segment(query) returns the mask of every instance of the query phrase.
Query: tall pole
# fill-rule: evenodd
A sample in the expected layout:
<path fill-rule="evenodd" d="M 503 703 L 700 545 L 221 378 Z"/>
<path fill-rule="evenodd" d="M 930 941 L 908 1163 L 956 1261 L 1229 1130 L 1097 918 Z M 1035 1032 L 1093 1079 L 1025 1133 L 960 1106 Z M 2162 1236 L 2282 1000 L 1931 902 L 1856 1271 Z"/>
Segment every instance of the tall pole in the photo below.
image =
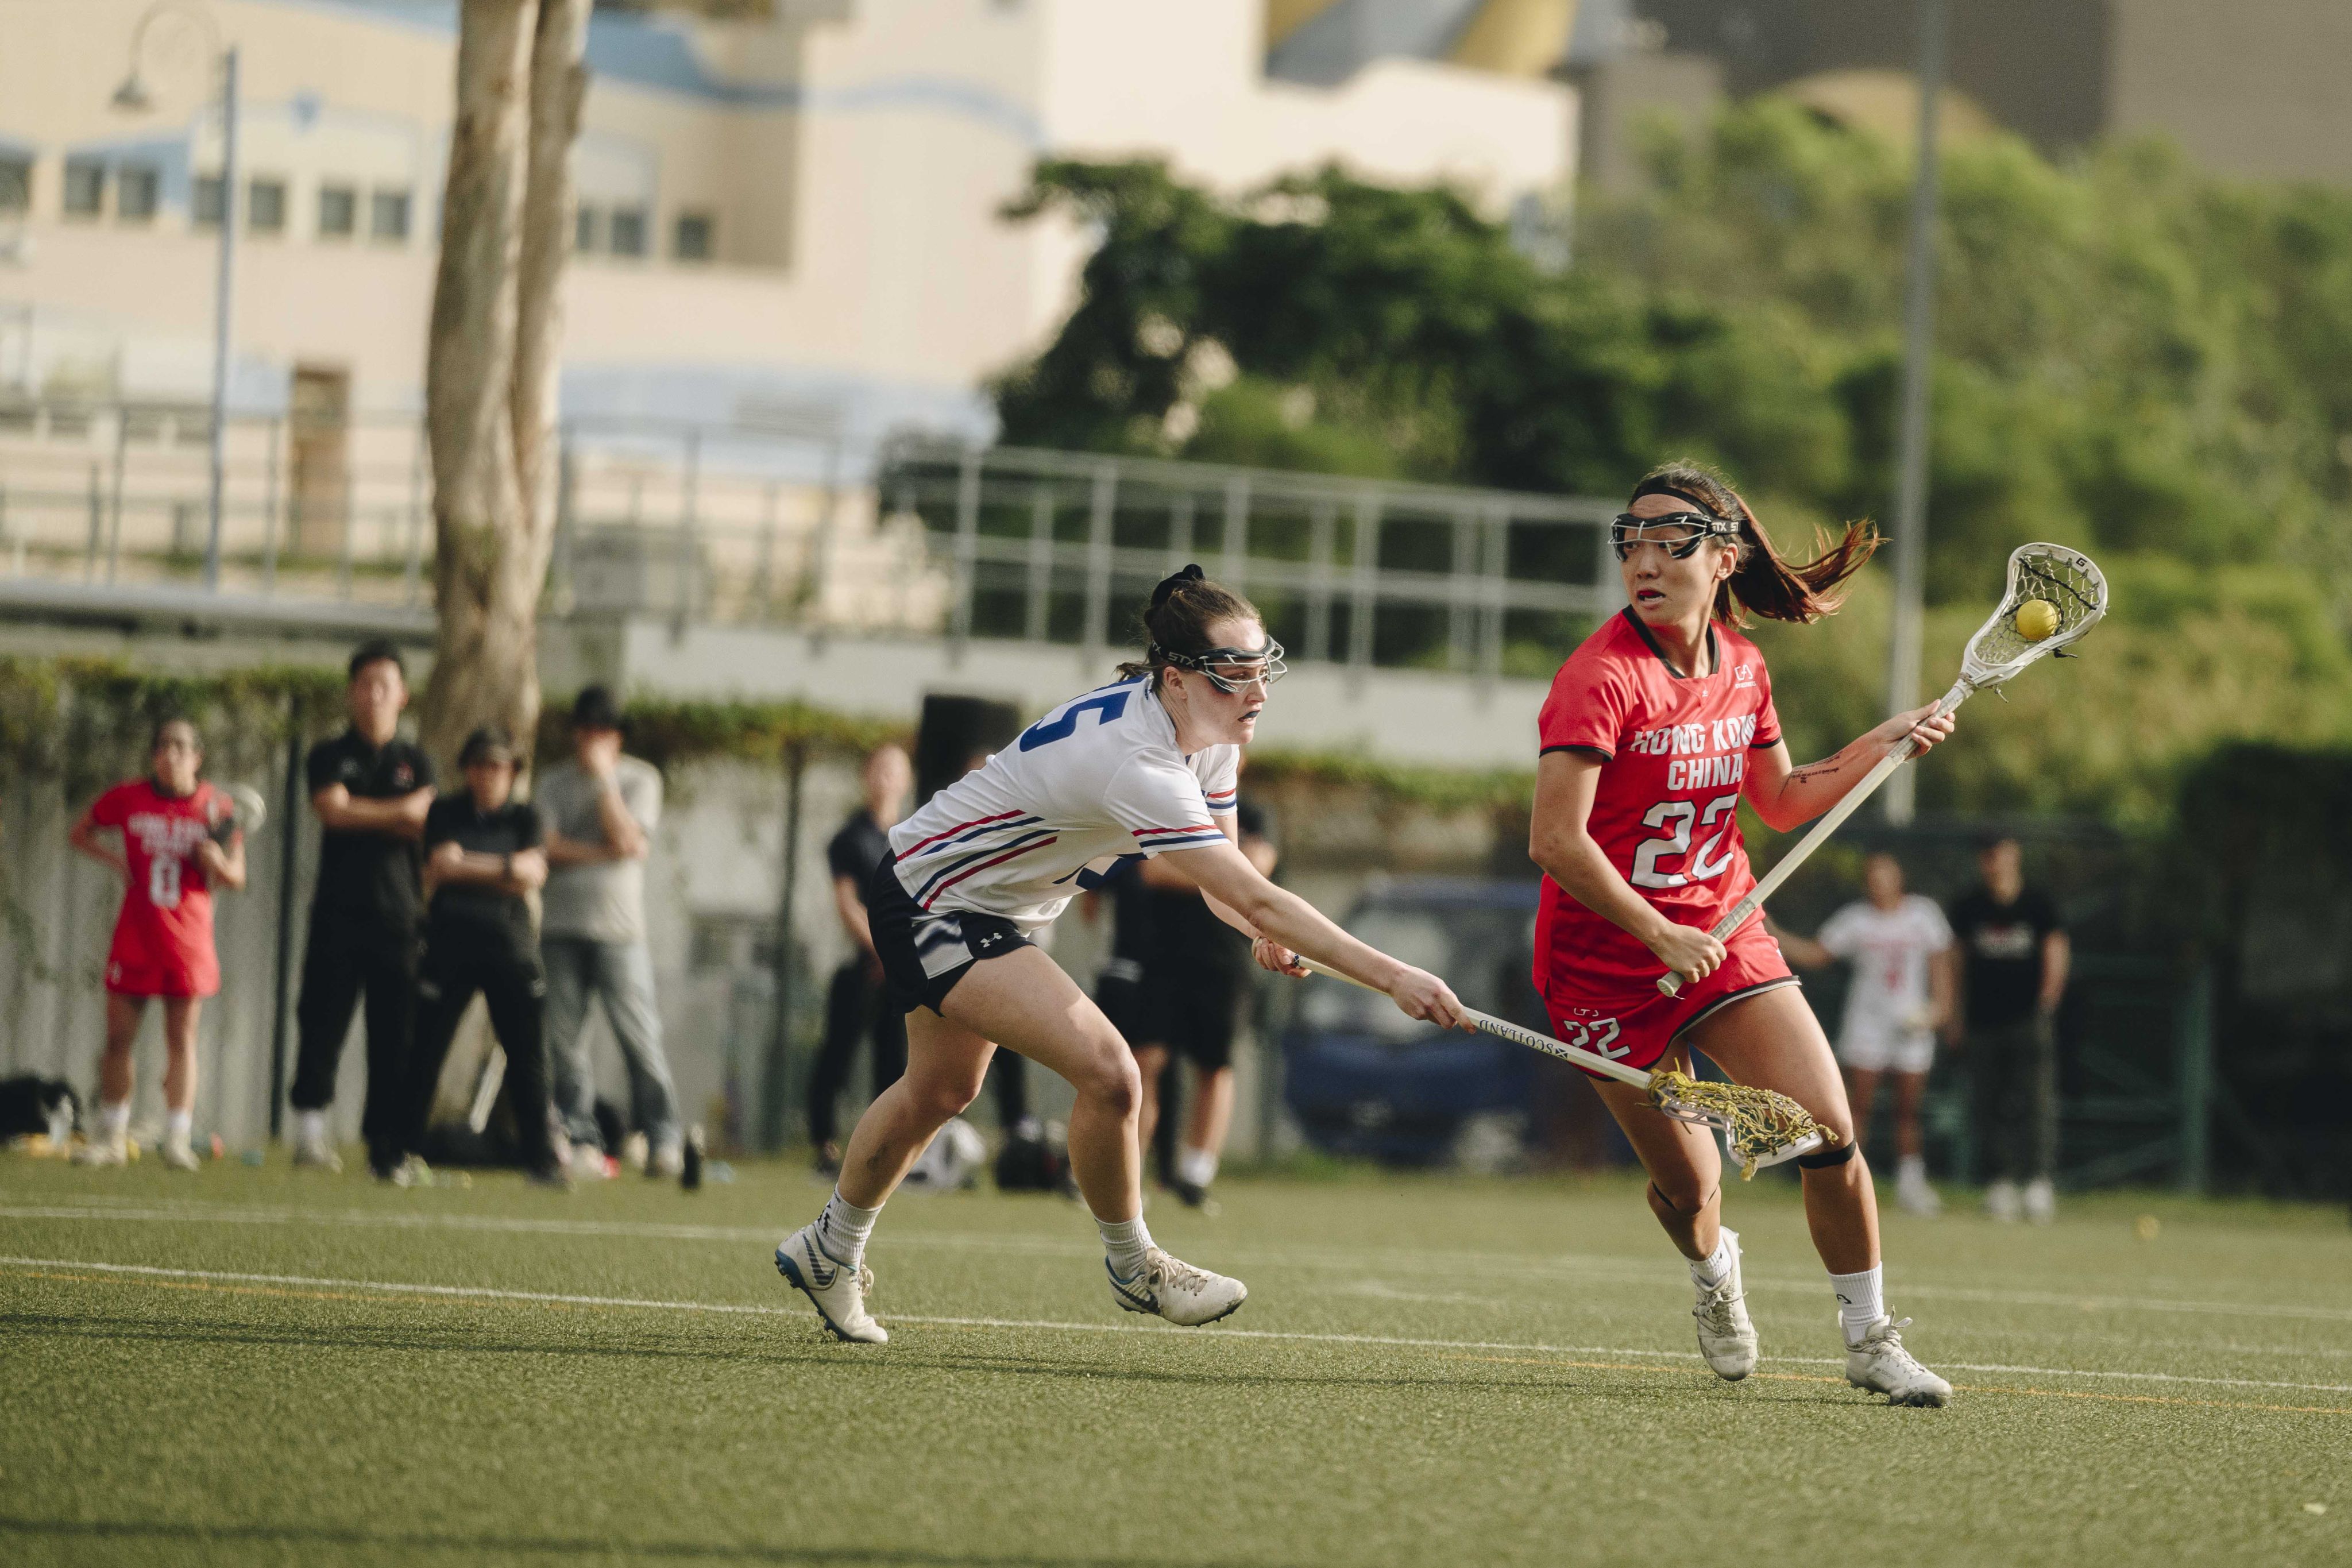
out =
<path fill-rule="evenodd" d="M 223 533 L 227 431 L 227 400 L 231 353 L 233 281 L 237 225 L 239 87 L 239 63 L 237 47 L 230 46 L 221 55 L 223 134 L 222 195 L 215 299 L 207 538 L 203 579 L 207 591 L 218 590 Z"/>
<path fill-rule="evenodd" d="M 1918 706 L 1923 645 L 1923 602 L 1933 334 L 1934 260 L 1938 178 L 1938 104 L 1944 69 L 1946 0 L 1918 0 L 1919 38 L 1917 155 L 1908 246 L 1897 499 L 1893 545 L 1895 593 L 1890 636 L 1888 709 L 1890 716 Z M 1897 826 L 1909 824 L 1915 811 L 1915 771 L 1906 766 L 1889 779 L 1885 795 L 1886 819 Z"/>

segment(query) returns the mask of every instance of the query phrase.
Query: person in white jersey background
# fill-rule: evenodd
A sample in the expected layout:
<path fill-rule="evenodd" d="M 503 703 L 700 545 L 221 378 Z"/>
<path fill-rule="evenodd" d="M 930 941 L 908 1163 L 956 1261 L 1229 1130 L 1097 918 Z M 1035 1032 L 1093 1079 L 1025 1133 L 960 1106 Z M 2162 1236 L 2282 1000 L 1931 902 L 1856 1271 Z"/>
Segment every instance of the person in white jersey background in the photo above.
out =
<path fill-rule="evenodd" d="M 1776 931 L 1786 956 L 1805 967 L 1823 967 L 1841 959 L 1851 963 L 1852 973 L 1836 1052 L 1845 1068 L 1856 1131 L 1867 1130 L 1882 1076 L 1892 1074 L 1898 1163 L 1897 1202 L 1909 1212 L 1929 1215 L 1940 1212 L 1940 1200 L 1927 1177 L 1919 1110 L 1935 1053 L 1936 1033 L 1952 1015 L 1956 982 L 1951 930 L 1939 906 L 1927 896 L 1906 892 L 1903 868 L 1891 853 L 1871 854 L 1864 868 L 1865 897 L 1838 909 L 1812 940 Z"/>
<path fill-rule="evenodd" d="M 1297 976 L 1301 953 L 1387 993 L 1410 1017 L 1468 1029 L 1461 1004 L 1443 981 L 1367 946 L 1259 873 L 1236 844 L 1236 762 L 1285 667 L 1255 607 L 1192 566 L 1160 584 L 1144 617 L 1150 642 L 1146 663 L 1122 665 L 1119 680 L 1063 704 L 890 831 L 892 855 L 876 868 L 866 900 L 877 957 L 908 1024 L 908 1070 L 868 1106 L 847 1142 L 835 1190 L 817 1219 L 785 1239 L 774 1255 L 780 1273 L 814 1302 L 827 1330 L 844 1341 L 883 1343 L 888 1335 L 866 1307 L 873 1278 L 862 1257 L 881 1208 L 936 1131 L 973 1100 L 999 1045 L 1059 1073 L 1076 1089 L 1068 1138 L 1072 1173 L 1104 1239 L 1111 1292 L 1119 1308 L 1194 1326 L 1229 1315 L 1247 1296 L 1243 1282 L 1181 1263 L 1154 1246 L 1141 1217 L 1139 1074 L 1128 1043 L 1076 984 L 1030 941 L 1080 892 L 1122 861 L 1161 855 L 1200 886 L 1222 918 L 1250 936 L 1260 965 Z"/>

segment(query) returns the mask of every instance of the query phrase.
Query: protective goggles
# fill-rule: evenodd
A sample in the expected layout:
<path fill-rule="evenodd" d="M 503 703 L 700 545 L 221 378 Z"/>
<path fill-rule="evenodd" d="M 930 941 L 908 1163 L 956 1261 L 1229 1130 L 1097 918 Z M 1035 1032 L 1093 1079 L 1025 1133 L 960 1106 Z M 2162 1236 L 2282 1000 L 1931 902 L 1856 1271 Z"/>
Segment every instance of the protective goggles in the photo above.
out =
<path fill-rule="evenodd" d="M 1641 518 L 1630 513 L 1618 514 L 1610 524 L 1610 542 L 1619 561 L 1629 559 L 1634 548 L 1643 542 L 1662 545 L 1675 559 L 1687 559 L 1709 538 L 1737 539 L 1739 526 L 1737 521 L 1697 511 L 1682 511 Z"/>
<path fill-rule="evenodd" d="M 1202 674 L 1222 691 L 1233 695 L 1259 681 L 1269 687 L 1287 673 L 1282 645 L 1270 638 L 1263 648 L 1214 647 L 1196 654 L 1181 653 L 1154 645 L 1150 656 L 1167 665 Z"/>

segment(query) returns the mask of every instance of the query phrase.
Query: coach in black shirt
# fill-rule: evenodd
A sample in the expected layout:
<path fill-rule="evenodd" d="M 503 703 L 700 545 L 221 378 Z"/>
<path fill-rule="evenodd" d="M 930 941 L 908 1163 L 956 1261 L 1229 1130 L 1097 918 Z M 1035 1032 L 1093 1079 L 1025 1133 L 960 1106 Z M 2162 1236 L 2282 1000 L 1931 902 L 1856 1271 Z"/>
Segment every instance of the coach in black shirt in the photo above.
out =
<path fill-rule="evenodd" d="M 2055 1016 L 2064 990 L 2071 956 L 2069 942 L 2052 900 L 2023 883 L 2020 846 L 2005 837 L 1988 846 L 1980 856 L 1981 885 L 1955 904 L 1948 915 L 1962 968 L 1962 1016 L 1952 1023 L 1952 1038 L 1963 1046 L 1974 1089 L 1976 1133 L 1989 1169 L 1985 1205 L 1995 1219 L 2046 1222 L 2054 1215 L 2053 1170 L 2057 1140 L 2057 1110 Z"/>
<path fill-rule="evenodd" d="M 470 735 L 460 755 L 467 790 L 433 804 L 424 828 L 425 878 L 430 895 L 418 995 L 407 1150 L 420 1155 L 438 1079 L 456 1029 L 477 991 L 484 994 L 493 1030 L 507 1060 L 505 1088 L 513 1110 L 521 1161 L 536 1181 L 569 1186 L 553 1145 L 549 1068 L 542 1026 L 546 984 L 526 896 L 545 883 L 548 868 L 537 811 L 512 798 L 519 756 L 504 731 L 485 727 Z"/>
<path fill-rule="evenodd" d="M 878 1095 L 904 1073 L 907 1050 L 903 1012 L 890 1001 L 868 928 L 863 890 L 889 850 L 888 829 L 900 819 L 913 781 L 908 754 L 896 744 L 884 744 L 867 755 L 862 776 L 864 801 L 829 843 L 827 855 L 838 919 L 854 947 L 834 975 L 828 990 L 825 1034 L 809 1084 L 807 1112 L 819 1170 L 837 1174 L 840 1151 L 836 1141 L 836 1104 L 862 1035 L 871 1038 L 872 1093 Z"/>
<path fill-rule="evenodd" d="M 422 751 L 397 737 L 398 717 L 409 700 L 402 660 L 394 645 L 382 641 L 362 645 L 350 660 L 346 702 L 351 722 L 344 734 L 311 748 L 305 768 L 312 806 L 322 826 L 318 878 L 312 903 L 297 1012 L 299 1047 L 289 1100 L 296 1112 L 295 1164 L 341 1169 L 327 1133 L 326 1109 L 332 1101 L 341 1051 L 363 991 L 369 1086 L 362 1123 L 373 1171 L 383 1180 L 402 1179 L 419 910 L 419 837 L 434 797 L 432 767 Z"/>

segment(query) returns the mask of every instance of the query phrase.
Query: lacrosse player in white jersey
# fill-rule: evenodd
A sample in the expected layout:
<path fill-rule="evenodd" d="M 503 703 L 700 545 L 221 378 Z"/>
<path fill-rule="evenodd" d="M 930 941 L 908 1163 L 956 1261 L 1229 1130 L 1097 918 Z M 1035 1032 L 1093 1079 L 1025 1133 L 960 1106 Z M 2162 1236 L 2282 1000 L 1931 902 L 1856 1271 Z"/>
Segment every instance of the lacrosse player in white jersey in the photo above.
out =
<path fill-rule="evenodd" d="M 1812 941 L 1779 931 L 1782 951 L 1797 964 L 1817 968 L 1843 959 L 1853 966 L 1836 1054 L 1846 1068 L 1855 1129 L 1866 1133 L 1881 1076 L 1892 1073 L 1898 1162 L 1897 1202 L 1909 1212 L 1934 1215 L 1942 1205 L 1925 1172 L 1919 1108 L 1934 1057 L 1936 1032 L 1951 1016 L 1955 985 L 1952 931 L 1938 904 L 1923 895 L 1906 893 L 1902 868 L 1893 854 L 1870 855 L 1864 873 L 1866 897 L 1838 909 Z"/>
<path fill-rule="evenodd" d="M 1247 1297 L 1243 1282 L 1186 1265 L 1156 1247 L 1143 1222 L 1138 1126 L 1140 1084 L 1130 1047 L 1090 998 L 1030 939 L 1120 861 L 1161 855 L 1201 887 L 1220 917 L 1252 937 L 1254 958 L 1270 971 L 1301 975 L 1301 953 L 1388 994 L 1411 1018 L 1470 1028 L 1459 1001 L 1443 981 L 1365 945 L 1259 873 L 1236 845 L 1236 762 L 1285 665 L 1254 606 L 1190 567 L 1159 584 L 1144 619 L 1151 641 L 1146 663 L 1122 665 L 1118 681 L 1065 703 L 889 832 L 892 853 L 876 870 L 866 895 L 875 948 L 908 1026 L 908 1071 L 869 1106 L 849 1138 L 835 1190 L 820 1215 L 777 1247 L 778 1270 L 814 1302 L 827 1330 L 842 1340 L 880 1344 L 888 1335 L 866 1309 L 874 1278 L 862 1255 L 882 1206 L 936 1131 L 976 1098 L 992 1055 L 1001 1045 L 1062 1074 L 1077 1092 L 1068 1128 L 1072 1174 L 1106 1244 L 1109 1289 L 1119 1308 L 1194 1326 L 1226 1317 Z"/>

